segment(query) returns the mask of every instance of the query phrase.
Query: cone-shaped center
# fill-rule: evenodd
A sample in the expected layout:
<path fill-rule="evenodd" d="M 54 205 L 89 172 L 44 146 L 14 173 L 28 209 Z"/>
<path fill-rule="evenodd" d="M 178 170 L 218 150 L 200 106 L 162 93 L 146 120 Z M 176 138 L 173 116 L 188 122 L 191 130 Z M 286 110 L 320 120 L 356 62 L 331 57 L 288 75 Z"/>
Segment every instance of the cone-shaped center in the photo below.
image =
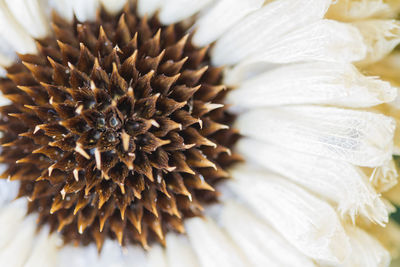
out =
<path fill-rule="evenodd" d="M 12 103 L 1 108 L 1 128 L 3 132 L 1 158 L 9 167 L 2 177 L 21 181 L 19 196 L 29 196 L 29 211 L 39 213 L 39 224 L 49 224 L 52 230 L 60 230 L 66 242 L 85 244 L 95 241 L 100 250 L 106 237 L 116 238 L 120 243 L 141 243 L 145 248 L 152 239 L 164 243 L 164 234 L 169 230 L 184 232 L 182 219 L 202 214 L 204 203 L 215 201 L 217 194 L 213 187 L 218 180 L 228 177 L 225 168 L 237 160 L 237 156 L 231 154 L 230 148 L 238 136 L 229 126 L 233 119 L 226 111 L 222 101 L 228 90 L 221 84 L 221 69 L 209 66 L 207 48 L 196 48 L 190 43 L 191 36 L 182 25 L 161 26 L 157 19 L 137 18 L 134 7 L 127 7 L 118 17 L 110 16 L 101 11 L 96 22 L 66 22 L 55 15 L 53 19 L 54 36 L 38 41 L 39 55 L 20 55 L 21 62 L 8 69 L 8 78 L 0 80 L 0 90 Z"/>

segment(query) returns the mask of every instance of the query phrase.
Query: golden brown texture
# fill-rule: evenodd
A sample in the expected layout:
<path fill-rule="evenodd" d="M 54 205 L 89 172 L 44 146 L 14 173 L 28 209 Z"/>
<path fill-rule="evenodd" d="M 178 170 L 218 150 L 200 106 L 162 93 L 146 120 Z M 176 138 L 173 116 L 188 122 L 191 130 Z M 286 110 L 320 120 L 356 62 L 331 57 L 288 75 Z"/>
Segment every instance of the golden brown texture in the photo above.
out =
<path fill-rule="evenodd" d="M 140 242 L 145 249 L 150 241 L 157 240 L 164 244 L 164 233 L 169 230 L 184 232 L 182 221 L 186 217 L 200 216 L 205 203 L 216 201 L 217 195 L 213 187 L 217 181 L 227 177 L 226 167 L 239 159 L 229 149 L 239 136 L 228 127 L 234 119 L 226 111 L 222 101 L 227 91 L 221 83 L 221 69 L 209 66 L 207 48 L 196 48 L 191 45 L 190 36 L 182 25 L 161 26 L 156 18 L 137 18 L 134 7 L 127 6 L 122 13 L 114 17 L 100 11 L 96 22 L 88 23 L 75 22 L 71 24 L 54 15 L 53 22 L 54 36 L 38 41 L 39 55 L 20 55 L 21 62 L 8 69 L 8 78 L 0 80 L 0 90 L 12 103 L 1 108 L 0 129 L 3 133 L 1 159 L 9 167 L 1 177 L 21 181 L 19 196 L 29 196 L 29 212 L 39 213 L 39 225 L 46 224 L 61 232 L 65 241 L 77 244 L 87 244 L 94 241 L 100 250 L 106 237 L 116 238 L 121 244 Z"/>

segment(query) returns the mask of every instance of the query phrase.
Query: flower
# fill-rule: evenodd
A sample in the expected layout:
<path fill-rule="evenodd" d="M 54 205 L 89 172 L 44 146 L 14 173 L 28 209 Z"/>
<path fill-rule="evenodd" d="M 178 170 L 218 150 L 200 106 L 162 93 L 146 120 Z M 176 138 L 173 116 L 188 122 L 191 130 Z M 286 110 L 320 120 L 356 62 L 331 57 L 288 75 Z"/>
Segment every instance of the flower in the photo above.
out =
<path fill-rule="evenodd" d="M 116 223 L 110 234 L 126 245 L 122 249 L 116 241 L 107 238 L 99 255 L 88 229 L 101 236 L 96 224 L 104 214 L 91 206 L 93 217 L 70 213 L 80 204 L 71 198 L 83 193 L 102 199 L 101 195 L 114 184 L 86 192 L 81 187 L 67 191 L 65 184 L 69 186 L 84 180 L 87 189 L 87 172 L 97 170 L 100 174 L 94 177 L 107 184 L 110 177 L 122 193 L 133 187 L 116 177 L 124 177 L 127 175 L 111 175 L 113 169 L 132 171 L 139 153 L 131 147 L 134 144 L 154 158 L 157 148 L 171 143 L 171 139 L 155 139 L 155 128 L 162 127 L 160 119 L 153 114 L 159 111 L 163 121 L 176 121 L 171 114 L 177 110 L 193 115 L 196 104 L 187 104 L 178 88 L 167 95 L 172 101 L 158 100 L 161 93 L 151 94 L 153 102 L 143 96 L 150 87 L 168 88 L 177 81 L 164 78 L 156 85 L 155 77 L 142 74 L 167 64 L 164 70 L 172 72 L 170 63 L 161 61 L 166 52 L 152 52 L 159 38 L 165 38 L 155 28 L 147 38 L 144 18 L 139 27 L 139 43 L 144 47 L 136 47 L 135 41 L 124 47 L 115 46 L 106 35 L 128 27 L 107 25 L 107 15 L 110 20 L 120 17 L 125 1 L 0 1 L 0 63 L 8 77 L 2 80 L 2 91 L 11 100 L 13 109 L 2 115 L 3 139 L 2 161 L 7 163 L 6 178 L 18 177 L 21 182 L 1 182 L 0 266 L 387 266 L 391 260 L 388 251 L 376 240 L 370 226 L 387 224 L 392 207 L 380 194 L 396 184 L 397 175 L 392 158 L 395 120 L 381 113 L 384 105 L 397 97 L 397 89 L 388 82 L 361 73 L 371 66 L 377 65 L 399 42 L 398 22 L 388 19 L 396 14 L 396 1 L 338 1 L 334 4 L 329 0 L 138 0 L 137 16 L 150 18 L 155 15 L 164 26 L 178 23 L 186 31 L 194 33 L 185 49 L 209 46 L 210 68 L 224 70 L 222 83 L 230 88 L 220 95 L 229 110 L 223 114 L 236 114 L 230 129 L 224 125 L 198 123 L 210 117 L 201 117 L 190 131 L 183 122 L 170 124 L 175 133 L 181 130 L 195 141 L 192 143 L 204 150 L 196 155 L 207 155 L 200 162 L 207 165 L 188 164 L 220 191 L 219 202 L 205 206 L 203 216 L 187 216 L 181 204 L 177 213 L 185 218 L 183 222 L 186 234 L 164 231 L 164 222 L 155 213 L 162 208 L 162 198 L 143 199 L 143 205 L 154 203 L 146 211 L 152 219 L 141 222 L 152 230 L 165 248 L 152 241 L 147 252 L 130 241 L 124 240 L 121 231 L 127 235 L 124 206 L 111 203 L 109 206 L 121 213 L 123 227 Z M 226 169 L 232 178 L 217 184 L 198 168 L 206 167 L 224 171 L 206 157 L 222 147 L 222 141 L 211 144 L 206 133 L 211 126 L 240 135 L 231 155 L 226 148 L 224 154 L 236 159 L 236 152 L 244 162 Z M 183 160 L 171 159 L 162 166 L 160 159 L 152 162 L 151 171 L 143 167 L 143 175 L 149 178 L 158 169 L 160 178 L 146 180 L 146 190 L 154 188 L 165 195 L 173 195 L 171 189 L 161 185 Z M 141 127 L 137 124 L 122 122 L 123 107 L 132 99 L 145 102 L 131 108 L 142 117 L 145 130 L 139 136 L 133 133 Z M 79 127 L 99 130 L 108 142 L 100 152 L 99 146 L 90 147 Z M 151 86 L 132 86 L 133 74 L 125 75 L 122 66 L 119 69 L 118 55 L 129 63 L 127 70 L 140 71 L 140 77 L 151 77 Z M 102 152 L 117 151 L 116 138 L 121 140 L 121 151 L 130 151 L 119 156 L 119 163 L 106 171 Z M 36 132 L 46 139 L 39 151 L 45 159 L 30 155 Z M 32 132 L 24 136 L 30 139 L 25 147 L 14 139 L 8 140 L 26 126 Z M 72 134 L 73 143 L 69 157 L 61 159 L 55 154 L 67 152 L 67 145 L 55 144 Z M 200 79 L 184 65 L 181 75 L 192 81 L 194 89 Z M 96 23 L 96 13 L 101 3 L 109 15 L 104 14 L 103 30 Z M 61 221 L 78 228 L 48 235 Z M 201 101 L 197 104 L 223 110 L 222 104 L 213 99 Z M 53 8 L 67 23 L 60 19 L 50 27 L 49 13 Z M 217 88 L 200 83 L 199 92 L 220 93 Z M 48 185 L 39 188 L 37 179 L 54 179 L 54 189 Z M 31 74 L 21 74 L 15 51 Z M 191 211 L 197 204 L 186 194 L 185 202 Z M 108 130 L 99 130 L 98 119 L 103 118 Z M 89 170 L 76 168 L 86 157 Z M 77 30 L 67 30 L 76 15 Z M 98 27 L 99 36 L 90 35 L 90 27 Z M 76 34 L 82 43 L 67 44 Z M 75 118 L 83 118 L 89 110 L 93 116 L 83 122 Z M 95 94 L 97 105 L 85 105 Z M 39 213 L 41 229 L 38 233 L 35 219 Z M 38 111 L 34 118 L 27 118 L 30 109 Z M 44 160 L 51 160 L 52 166 L 40 167 Z M 11 201 L 17 194 L 31 197 Z M 27 153 L 15 163 L 12 156 Z M 180 150 L 191 150 L 182 140 Z M 114 80 L 123 92 L 111 88 Z M 68 242 L 74 240 L 82 245 L 74 247 Z M 34 91 L 31 83 L 42 82 Z M 138 62 L 134 50 L 143 55 Z M 51 36 L 54 30 L 59 49 Z M 60 124 L 43 123 L 60 119 Z M 77 105 L 67 111 L 70 101 Z M 50 57 L 44 64 L 41 60 L 45 55 Z M 155 20 L 147 25 L 159 27 Z M 94 133 L 87 135 L 88 140 L 97 136 Z M 55 203 L 67 211 L 62 214 Z M 106 87 L 107 95 L 97 89 Z M 143 240 L 141 231 L 133 230 Z M 106 133 L 119 136 L 110 139 Z M 173 106 L 171 113 L 163 111 Z M 56 175 L 57 169 L 66 175 Z M 44 171 L 39 178 L 35 172 Z M 187 186 L 192 175 L 184 181 Z M 195 190 L 200 182 L 193 182 Z M 203 146 L 211 147 L 208 153 Z M 119 25 L 124 25 L 124 15 Z M 69 200 L 75 207 L 67 206 Z M 59 240 L 64 237 L 65 245 Z"/>

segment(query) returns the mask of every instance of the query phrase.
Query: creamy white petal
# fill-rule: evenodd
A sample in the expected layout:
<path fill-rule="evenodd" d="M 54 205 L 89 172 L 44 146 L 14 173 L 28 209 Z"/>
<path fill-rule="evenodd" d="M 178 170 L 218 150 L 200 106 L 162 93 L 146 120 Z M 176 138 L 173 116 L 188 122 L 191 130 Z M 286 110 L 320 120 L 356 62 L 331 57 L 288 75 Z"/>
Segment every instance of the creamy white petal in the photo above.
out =
<path fill-rule="evenodd" d="M 95 245 L 91 245 L 86 247 L 73 247 L 72 245 L 68 245 L 59 250 L 59 258 L 58 267 L 78 267 L 97 266 L 98 260 L 99 262 L 99 257 Z"/>
<path fill-rule="evenodd" d="M 124 6 L 127 2 L 127 0 L 100 0 L 102 5 L 104 6 L 107 11 L 108 12 L 112 14 L 116 14 L 122 10 Z"/>
<path fill-rule="evenodd" d="M 372 225 L 366 229 L 367 232 L 375 237 L 380 243 L 383 247 L 389 251 L 393 259 L 394 258 L 399 258 L 400 254 L 400 246 L 399 248 L 400 240 L 400 226 L 396 221 L 392 220 L 387 224 L 388 225 L 384 228 L 374 225 Z"/>
<path fill-rule="evenodd" d="M 37 218 L 34 216 L 30 216 L 25 218 L 23 222 L 15 232 L 13 232 L 13 237 L 7 245 L 1 249 L 0 254 L 0 266 L 22 267 L 29 257 L 32 251 L 34 243 L 35 231 L 37 226 L 36 221 Z"/>
<path fill-rule="evenodd" d="M 147 267 L 169 267 L 167 262 L 167 258 L 166 257 L 165 252 L 161 246 L 159 245 L 153 245 L 149 251 L 147 255 L 147 259 L 148 263 L 147 262 Z"/>
<path fill-rule="evenodd" d="M 259 10 L 249 15 L 235 25 L 217 41 L 212 51 L 212 62 L 217 65 L 234 64 L 247 57 L 264 50 L 267 46 L 276 42 L 279 37 L 295 29 L 297 29 L 323 17 L 331 2 L 330 0 L 311 0 L 307 1 L 299 0 L 279 0 L 268 4 Z"/>
<path fill-rule="evenodd" d="M 353 23 L 353 25 L 357 27 L 362 35 L 367 46 L 367 56 L 358 64 L 364 65 L 371 64 L 380 60 L 391 52 L 400 42 L 400 22 L 393 20 L 366 20 L 362 21 Z"/>
<path fill-rule="evenodd" d="M 5 0 L 6 3 L 11 13 L 14 17 L 19 23 L 32 37 L 37 38 L 45 38 L 50 33 L 50 29 L 47 17 L 45 15 L 40 4 L 39 0 L 28 0 L 30 1 L 22 0 Z"/>
<path fill-rule="evenodd" d="M 49 6 L 55 10 L 60 16 L 66 20 L 71 22 L 72 21 L 74 16 L 74 12 L 73 8 L 74 0 L 49 0 Z"/>
<path fill-rule="evenodd" d="M 235 242 L 246 255 L 251 265 L 255 267 L 312 267 L 316 266 L 311 259 L 305 256 L 292 246 L 270 227 L 255 216 L 246 208 L 229 200 L 229 202 L 224 202 L 219 222 Z"/>
<path fill-rule="evenodd" d="M 0 35 L 6 40 L 9 45 L 13 47 L 13 50 L 19 53 L 36 53 L 37 51 L 35 43 L 33 39 L 25 30 L 15 19 L 12 15 L 6 4 L 4 0 L 0 1 Z"/>
<path fill-rule="evenodd" d="M 137 5 L 138 10 L 138 14 L 141 16 L 147 15 L 148 16 L 152 16 L 161 6 L 161 4 L 163 0 L 138 0 Z"/>
<path fill-rule="evenodd" d="M 186 236 L 173 233 L 168 233 L 166 236 L 166 254 L 168 266 L 179 267 L 199 267 L 197 257 L 192 249 L 188 240 Z"/>
<path fill-rule="evenodd" d="M 200 46 L 204 46 L 209 44 L 213 42 L 233 25 L 240 20 L 245 16 L 250 13 L 260 8 L 264 2 L 264 0 L 221 0 L 213 7 L 209 10 L 199 19 L 197 21 L 195 25 L 196 30 L 192 40 L 194 44 Z"/>
<path fill-rule="evenodd" d="M 363 66 L 363 70 L 367 73 L 372 73 L 370 74 L 376 75 L 387 81 L 388 81 L 395 86 L 400 87 L 400 77 L 399 73 L 400 65 L 400 53 L 396 51 L 393 51 L 392 53 L 383 59 L 378 62 L 375 63 L 367 66 Z M 400 103 L 400 98 L 395 102 Z M 400 104 L 396 105 L 400 108 Z"/>
<path fill-rule="evenodd" d="M 293 151 L 289 152 L 285 149 L 274 145 L 260 142 L 246 138 L 242 138 L 238 143 L 236 147 L 237 151 L 246 158 L 248 162 L 253 161 L 288 178 L 295 183 L 300 185 L 317 195 L 319 198 L 324 199 L 335 205 L 340 215 L 345 218 L 350 217 L 353 223 L 357 215 L 361 215 L 376 223 L 383 225 L 388 222 L 388 212 L 380 197 L 369 182 L 368 178 L 360 168 L 349 163 L 297 152 Z"/>
<path fill-rule="evenodd" d="M 149 16 L 153 15 L 161 6 L 161 4 L 163 0 L 138 0 L 138 5 L 137 3 L 138 12 L 140 16 L 143 16 L 147 14 Z"/>
<path fill-rule="evenodd" d="M 8 204 L 14 199 L 15 199 L 18 193 L 19 187 L 19 182 L 17 181 L 12 181 L 12 182 L 7 180 L 1 179 L 0 182 L 0 208 Z M 0 167 L 0 172 L 4 171 L 2 167 Z"/>
<path fill-rule="evenodd" d="M 351 63 L 311 62 L 307 63 L 289 65 L 268 71 L 251 79 L 244 81 L 241 85 L 230 92 L 227 96 L 226 102 L 236 107 L 242 107 L 246 109 L 255 107 L 274 106 L 292 104 L 324 104 L 356 108 L 373 106 L 394 100 L 397 94 L 397 89 L 393 87 L 388 83 L 373 77 L 368 77 L 361 74 Z"/>
<path fill-rule="evenodd" d="M 392 150 L 392 140 L 396 124 L 392 118 L 379 114 L 363 111 L 348 110 L 330 107 L 306 106 L 290 106 L 287 107 L 256 109 L 240 115 L 235 124 L 243 135 L 270 142 L 293 150 L 345 161 L 362 166 L 374 167 L 379 166 L 391 158 Z"/>
<path fill-rule="evenodd" d="M 6 205 L 0 209 L 0 249 L 6 248 L 15 236 L 16 233 L 21 229 L 21 225 L 27 211 L 27 203 L 26 199 L 18 199 Z"/>
<path fill-rule="evenodd" d="M 334 264 L 338 264 L 344 261 L 350 252 L 350 246 L 347 237 L 336 213 L 332 207 L 325 202 L 307 192 L 298 186 L 277 175 L 272 174 L 262 169 L 247 164 L 238 166 L 231 171 L 233 179 L 226 184 L 237 193 L 240 200 L 244 201 L 258 216 L 266 221 L 286 239 L 299 250 L 306 255 L 319 261 L 328 262 Z"/>
<path fill-rule="evenodd" d="M 352 226 L 346 227 L 346 232 L 349 237 L 352 250 L 350 257 L 346 261 L 343 266 L 346 267 L 384 267 L 389 266 L 390 260 L 390 254 L 380 243 L 367 233 L 359 228 Z"/>
<path fill-rule="evenodd" d="M 50 235 L 47 229 L 42 229 L 36 238 L 31 254 L 23 266 L 24 267 L 56 267 L 58 260 L 58 248 L 62 245 L 62 240 L 58 236 L 54 234 Z"/>
<path fill-rule="evenodd" d="M 95 19 L 96 17 L 97 8 L 99 7 L 99 0 L 87 0 L 81 1 L 83 0 L 70 0 L 73 1 L 73 9 L 76 16 L 79 21 L 90 21 Z"/>
<path fill-rule="evenodd" d="M 215 223 L 210 219 L 206 217 L 206 219 L 196 218 L 186 220 L 185 225 L 190 242 L 196 254 L 201 267 L 229 267 L 233 266 L 238 267 L 244 267 L 249 266 L 241 252 L 232 242 L 225 233 L 221 231 Z"/>
<path fill-rule="evenodd" d="M 147 256 L 145 252 L 141 246 L 137 245 L 130 245 L 127 247 L 122 249 L 125 261 L 125 267 L 134 267 L 138 266 L 142 267 L 148 267 Z M 107 254 L 107 252 L 104 253 Z"/>
<path fill-rule="evenodd" d="M 373 170 L 364 168 L 364 172 L 368 175 L 371 182 L 378 192 L 383 192 L 387 191 L 397 184 L 398 180 L 398 173 L 395 165 L 396 165 L 392 158 L 380 166 L 373 169 L 371 169 Z"/>
<path fill-rule="evenodd" d="M 204 8 L 209 4 L 215 0 L 169 0 L 167 1 L 161 1 L 161 10 L 159 16 L 161 22 L 166 25 L 178 22 L 190 17 Z"/>
<path fill-rule="evenodd" d="M 0 36 L 0 66 L 5 67 L 7 67 L 13 64 L 15 61 L 17 57 L 11 45 L 7 43 L 6 39 L 2 36 Z"/>
<path fill-rule="evenodd" d="M 356 27 L 343 23 L 331 20 L 320 20 L 283 36 L 271 43 L 262 47 L 252 56 L 246 59 L 231 69 L 227 71 L 225 79 L 228 83 L 237 83 L 256 71 L 259 67 L 258 64 L 262 63 L 271 65 L 293 63 L 307 61 L 349 62 L 358 61 L 366 57 L 366 46 L 360 33 Z"/>
<path fill-rule="evenodd" d="M 331 6 L 327 13 L 327 17 L 334 19 L 345 21 L 349 21 L 362 20 L 368 18 L 388 18 L 397 16 L 397 11 L 400 10 L 400 2 L 397 0 L 336 0 Z"/>

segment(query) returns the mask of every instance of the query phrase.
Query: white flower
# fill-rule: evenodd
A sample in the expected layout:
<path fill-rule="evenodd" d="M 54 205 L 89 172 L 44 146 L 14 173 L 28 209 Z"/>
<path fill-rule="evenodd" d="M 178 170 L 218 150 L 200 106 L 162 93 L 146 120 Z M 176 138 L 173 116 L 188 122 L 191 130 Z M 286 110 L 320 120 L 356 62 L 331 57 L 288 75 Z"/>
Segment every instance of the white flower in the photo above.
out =
<path fill-rule="evenodd" d="M 393 208 L 380 194 L 396 184 L 397 176 L 392 157 L 396 122 L 383 104 L 393 101 L 397 96 L 397 88 L 380 78 L 364 75 L 363 71 L 376 68 L 375 75 L 391 74 L 378 61 L 387 56 L 400 41 L 399 22 L 392 19 L 400 7 L 396 0 L 339 0 L 334 4 L 329 0 L 138 0 L 138 12 L 140 16 L 157 14 L 161 22 L 166 25 L 178 22 L 193 23 L 193 43 L 198 46 L 211 45 L 211 61 L 213 65 L 225 67 L 224 83 L 234 89 L 227 96 L 226 101 L 237 116 L 234 126 L 243 135 L 234 149 L 246 160 L 230 170 L 232 179 L 219 185 L 221 203 L 206 208 L 204 219 L 197 217 L 185 220 L 186 234 L 167 233 L 165 248 L 155 244 L 146 253 L 141 247 L 129 245 L 121 249 L 116 241 L 107 240 L 99 256 L 93 243 L 86 247 L 61 246 L 58 234 L 48 235 L 48 225 L 36 234 L 35 215 L 25 216 L 27 199 L 12 200 L 16 195 L 16 182 L 0 182 L 0 266 L 14 267 L 119 266 L 179 267 L 316 266 L 389 266 L 390 254 L 373 235 L 372 224 L 384 227 Z M 72 20 L 74 16 L 80 21 L 93 20 L 100 3 L 112 14 L 119 13 L 127 0 L 0 0 L 0 65 L 7 69 L 16 59 L 16 53 L 38 53 L 35 41 L 52 33 L 48 16 L 53 8 L 65 19 Z M 396 143 L 395 152 L 400 151 Z"/>

